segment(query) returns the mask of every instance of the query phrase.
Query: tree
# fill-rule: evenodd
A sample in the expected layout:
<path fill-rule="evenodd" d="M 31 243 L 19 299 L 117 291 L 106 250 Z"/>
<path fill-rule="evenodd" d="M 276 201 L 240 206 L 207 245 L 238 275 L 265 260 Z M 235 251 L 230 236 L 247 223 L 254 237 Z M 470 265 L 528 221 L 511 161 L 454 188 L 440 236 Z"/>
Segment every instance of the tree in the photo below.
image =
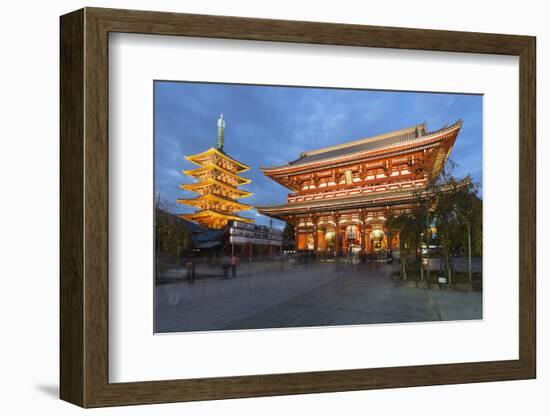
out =
<path fill-rule="evenodd" d="M 407 211 L 389 218 L 387 223 L 389 230 L 399 232 L 400 238 L 401 266 L 401 278 L 407 280 L 407 264 L 411 262 L 414 256 L 419 262 L 420 280 L 424 280 L 424 274 L 422 248 L 424 243 L 428 249 L 428 263 L 429 261 L 429 245 L 433 237 L 431 229 L 432 223 L 436 228 L 436 236 L 440 247 L 446 275 L 449 283 L 453 283 L 453 256 L 467 252 L 468 260 L 468 272 L 470 283 L 472 279 L 472 255 L 481 253 L 482 237 L 482 202 L 477 195 L 478 185 L 474 183 L 470 176 L 457 180 L 450 172 L 457 165 L 449 160 L 437 178 L 429 183 L 426 187 L 418 190 L 414 193 L 416 204 Z M 427 272 L 429 281 L 429 266 Z"/>
<path fill-rule="evenodd" d="M 156 275 L 157 279 L 160 279 L 161 263 L 161 254 L 165 254 L 175 260 L 179 266 L 181 252 L 189 249 L 191 245 L 190 234 L 184 221 L 177 216 L 173 211 L 174 207 L 169 203 L 160 199 L 160 192 L 155 199 L 155 213 L 154 217 L 155 235 L 155 253 Z"/>
<path fill-rule="evenodd" d="M 156 225 L 157 243 L 160 250 L 178 261 L 182 250 L 187 250 L 190 244 L 189 233 L 185 225 L 181 219 L 175 215 L 159 209 L 156 216 Z"/>
<path fill-rule="evenodd" d="M 289 222 L 287 222 L 283 231 L 283 249 L 288 250 L 297 250 L 297 247 L 295 247 L 295 228 L 293 224 Z"/>
<path fill-rule="evenodd" d="M 399 232 L 400 268 L 400 275 L 402 280 L 408 280 L 407 265 L 411 260 L 413 253 L 415 253 L 418 239 L 417 224 L 415 217 L 410 213 L 403 213 L 388 217 L 387 221 L 387 227 L 394 232 Z"/>
<path fill-rule="evenodd" d="M 453 271 L 451 257 L 452 249 L 455 239 L 457 221 L 454 209 L 454 196 L 455 192 L 454 186 L 450 185 L 438 193 L 434 216 L 437 235 L 440 243 L 442 257 L 447 278 L 449 283 L 452 283 L 452 279 Z"/>
<path fill-rule="evenodd" d="M 420 274 L 420 280 L 424 280 L 424 272 L 422 250 L 423 244 L 428 246 L 431 233 L 429 225 L 429 212 L 434 202 L 432 188 L 424 188 L 413 193 L 417 202 L 410 210 L 389 218 L 388 223 L 388 230 L 390 235 L 398 231 L 400 238 L 400 250 L 402 261 L 402 269 L 401 276 L 405 281 L 407 278 L 406 264 L 414 259 L 418 262 Z"/>
<path fill-rule="evenodd" d="M 453 273 L 452 256 L 457 254 L 463 255 L 466 247 L 468 258 L 468 273 L 470 282 L 472 278 L 472 243 L 474 235 L 477 240 L 481 240 L 481 201 L 477 196 L 478 185 L 474 183 L 469 175 L 459 181 L 444 169 L 440 178 L 438 189 L 435 193 L 436 200 L 434 212 L 435 222 L 448 282 L 453 283 Z"/>
<path fill-rule="evenodd" d="M 472 213 L 471 217 L 472 225 L 472 251 L 474 256 L 482 256 L 483 250 L 483 202 L 477 195 L 472 198 Z"/>
<path fill-rule="evenodd" d="M 481 202 L 477 196 L 478 185 L 473 182 L 471 177 L 467 176 L 464 181 L 465 182 L 456 193 L 455 200 L 457 216 L 465 229 L 465 237 L 468 255 L 468 274 L 469 282 L 472 283 L 472 267 L 473 235 L 476 234 L 476 240 L 481 238 L 481 232 L 479 232 L 481 227 Z"/>

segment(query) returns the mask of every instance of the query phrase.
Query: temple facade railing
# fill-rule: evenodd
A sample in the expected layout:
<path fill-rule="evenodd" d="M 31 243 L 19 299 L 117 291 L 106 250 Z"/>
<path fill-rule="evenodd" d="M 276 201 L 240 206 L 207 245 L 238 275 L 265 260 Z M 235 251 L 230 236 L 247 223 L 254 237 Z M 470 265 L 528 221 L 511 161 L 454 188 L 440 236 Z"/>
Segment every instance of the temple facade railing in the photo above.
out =
<path fill-rule="evenodd" d="M 321 190 L 316 193 L 307 194 L 297 193 L 289 194 L 287 198 L 288 203 L 304 202 L 305 201 L 325 199 L 329 198 L 371 194 L 371 193 L 418 188 L 424 187 L 427 183 L 427 179 L 420 179 L 404 182 L 399 182 L 369 187 L 356 187 L 339 189 L 329 192 Z"/>

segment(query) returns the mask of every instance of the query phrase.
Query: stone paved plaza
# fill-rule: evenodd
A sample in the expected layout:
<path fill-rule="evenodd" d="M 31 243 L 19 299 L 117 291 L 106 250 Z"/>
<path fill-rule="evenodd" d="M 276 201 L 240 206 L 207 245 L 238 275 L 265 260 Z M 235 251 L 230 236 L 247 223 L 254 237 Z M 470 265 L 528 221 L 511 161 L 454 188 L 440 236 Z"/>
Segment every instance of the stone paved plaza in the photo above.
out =
<path fill-rule="evenodd" d="M 482 319 L 482 296 L 480 292 L 459 292 L 448 290 L 437 291 L 410 287 L 396 286 L 389 276 L 395 266 L 376 263 L 358 264 L 313 262 L 307 265 L 288 262 L 267 264 L 242 264 L 237 277 L 224 280 L 217 278 L 207 278 L 197 279 L 195 284 L 189 286 L 184 280 L 156 286 L 156 332 L 169 332 L 318 326 L 323 325 L 340 325 Z"/>

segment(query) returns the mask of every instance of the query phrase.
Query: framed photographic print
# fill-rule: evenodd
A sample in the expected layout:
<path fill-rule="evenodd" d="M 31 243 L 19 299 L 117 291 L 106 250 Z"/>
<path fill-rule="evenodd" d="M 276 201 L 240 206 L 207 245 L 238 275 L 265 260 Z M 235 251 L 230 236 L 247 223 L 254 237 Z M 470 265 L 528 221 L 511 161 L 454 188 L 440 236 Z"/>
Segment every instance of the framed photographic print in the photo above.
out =
<path fill-rule="evenodd" d="M 61 16 L 61 398 L 84 407 L 154 403 L 522 379 L 536 376 L 535 291 L 535 41 L 534 37 L 90 8 Z"/>

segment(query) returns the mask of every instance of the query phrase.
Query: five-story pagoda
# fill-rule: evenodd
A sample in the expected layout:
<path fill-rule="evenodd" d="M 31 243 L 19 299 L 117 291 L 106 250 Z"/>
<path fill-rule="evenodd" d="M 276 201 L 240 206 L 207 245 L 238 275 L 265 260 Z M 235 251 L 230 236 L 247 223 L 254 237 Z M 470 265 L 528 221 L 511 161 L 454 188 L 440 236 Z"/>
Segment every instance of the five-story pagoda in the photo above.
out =
<path fill-rule="evenodd" d="M 196 222 L 208 228 L 217 229 L 223 228 L 228 222 L 233 220 L 250 223 L 254 220 L 234 214 L 239 211 L 249 210 L 251 206 L 237 202 L 238 198 L 249 197 L 251 193 L 237 188 L 252 181 L 237 175 L 248 170 L 248 166 L 232 158 L 224 152 L 224 137 L 225 121 L 222 114 L 218 120 L 218 131 L 217 146 L 200 153 L 184 157 L 200 167 L 195 169 L 182 171 L 183 173 L 198 179 L 198 182 L 180 185 L 180 188 L 200 194 L 198 197 L 190 199 L 177 199 L 178 203 L 198 208 L 193 214 L 180 214 L 181 218 Z"/>

